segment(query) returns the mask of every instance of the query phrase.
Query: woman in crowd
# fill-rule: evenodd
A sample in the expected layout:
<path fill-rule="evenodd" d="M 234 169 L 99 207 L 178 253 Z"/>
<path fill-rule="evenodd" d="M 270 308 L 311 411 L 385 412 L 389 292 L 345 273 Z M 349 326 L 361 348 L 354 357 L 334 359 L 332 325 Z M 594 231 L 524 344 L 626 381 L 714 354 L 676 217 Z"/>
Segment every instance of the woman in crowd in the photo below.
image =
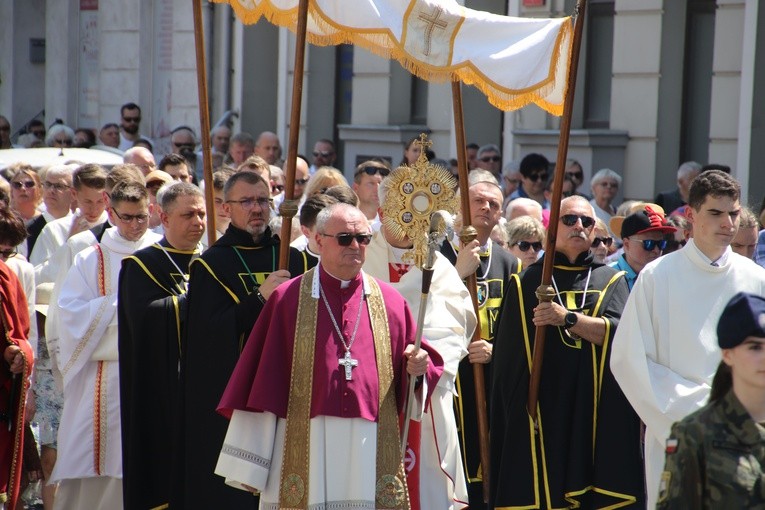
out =
<path fill-rule="evenodd" d="M 690 508 L 701 509 L 763 508 L 765 504 L 765 387 L 765 298 L 752 294 L 738 293 L 727 304 L 717 325 L 718 344 L 722 351 L 722 360 L 713 380 L 708 404 L 674 425 L 666 446 L 666 462 L 660 485 L 657 510 Z"/>
<path fill-rule="evenodd" d="M 541 251 L 544 247 L 545 237 L 545 230 L 541 222 L 536 219 L 529 216 L 521 216 L 510 221 L 507 225 L 509 251 L 519 259 L 522 263 L 522 267 L 525 268 L 536 262 L 539 257 Z"/>

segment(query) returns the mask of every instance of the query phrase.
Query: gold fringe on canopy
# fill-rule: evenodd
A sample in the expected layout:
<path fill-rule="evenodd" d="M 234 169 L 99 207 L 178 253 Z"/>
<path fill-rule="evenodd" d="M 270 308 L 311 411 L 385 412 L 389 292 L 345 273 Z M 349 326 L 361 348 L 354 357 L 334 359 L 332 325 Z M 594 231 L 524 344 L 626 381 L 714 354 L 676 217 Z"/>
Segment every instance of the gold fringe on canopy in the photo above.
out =
<path fill-rule="evenodd" d="M 562 115 L 571 55 L 573 28 L 570 18 L 543 19 L 500 16 L 466 8 L 451 0 L 309 0 L 307 41 L 315 45 L 353 44 L 380 56 L 396 60 L 411 73 L 425 80 L 437 82 L 452 80 L 475 86 L 484 93 L 491 104 L 502 110 L 514 110 L 533 103 L 554 115 Z M 246 24 L 254 24 L 262 17 L 274 24 L 296 31 L 298 0 L 212 0 L 231 5 L 239 19 Z"/>

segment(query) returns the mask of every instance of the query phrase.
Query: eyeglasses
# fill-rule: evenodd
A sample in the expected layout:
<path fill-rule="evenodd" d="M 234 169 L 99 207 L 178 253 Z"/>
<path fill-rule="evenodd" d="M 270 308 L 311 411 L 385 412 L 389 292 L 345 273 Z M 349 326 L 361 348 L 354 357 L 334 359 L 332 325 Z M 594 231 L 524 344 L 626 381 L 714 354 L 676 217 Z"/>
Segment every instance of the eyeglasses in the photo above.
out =
<path fill-rule="evenodd" d="M 30 189 L 36 187 L 36 183 L 34 181 L 30 180 L 28 181 L 13 181 L 11 184 L 14 188 L 19 189 L 25 188 Z"/>
<path fill-rule="evenodd" d="M 133 123 L 139 123 L 141 122 L 141 118 L 140 116 L 136 117 L 124 117 L 123 115 L 122 119 L 126 122 Z"/>
<path fill-rule="evenodd" d="M 528 179 L 533 182 L 536 182 L 540 180 L 545 181 L 548 179 L 549 175 L 548 173 L 544 172 L 540 173 L 536 173 L 528 176 L 527 179 Z"/>
<path fill-rule="evenodd" d="M 578 171 L 576 172 L 566 172 L 565 175 L 572 178 L 579 179 L 579 180 L 583 179 L 583 173 L 582 171 Z"/>
<path fill-rule="evenodd" d="M 531 247 L 536 253 L 542 250 L 542 242 L 536 242 L 520 241 L 515 243 L 522 252 L 527 252 Z"/>
<path fill-rule="evenodd" d="M 273 185 L 272 184 L 271 189 L 272 194 L 276 194 L 280 193 L 284 191 L 285 187 L 284 185 Z"/>
<path fill-rule="evenodd" d="M 306 178 L 304 179 L 295 179 L 295 181 L 294 181 L 296 185 L 303 186 L 308 183 L 308 182 L 310 178 Z"/>
<path fill-rule="evenodd" d="M 645 251 L 653 251 L 657 246 L 661 252 L 666 249 L 668 241 L 663 239 L 661 240 L 655 240 L 651 239 L 639 240 L 637 239 L 633 241 L 641 242 L 642 246 Z"/>
<path fill-rule="evenodd" d="M 498 162 L 501 160 L 501 156 L 485 156 L 480 158 L 480 162 L 481 161 L 485 163 L 492 162 Z"/>
<path fill-rule="evenodd" d="M 16 247 L 6 250 L 0 250 L 0 256 L 2 259 L 6 259 L 11 258 L 17 255 L 17 248 Z"/>
<path fill-rule="evenodd" d="M 613 242 L 613 238 L 609 237 L 596 237 L 593 239 L 592 246 L 594 248 L 598 248 L 601 244 L 602 243 L 605 247 L 609 247 L 611 246 Z"/>
<path fill-rule="evenodd" d="M 335 153 L 332 151 L 313 151 L 313 156 L 316 157 L 328 158 L 330 157 Z"/>
<path fill-rule="evenodd" d="M 4 126 L 0 126 L 0 131 L 9 132 L 10 132 L 10 126 L 8 126 L 2 125 Z"/>
<path fill-rule="evenodd" d="M 71 146 L 73 143 L 72 139 L 55 139 L 52 141 L 56 144 L 67 146 Z"/>
<path fill-rule="evenodd" d="M 345 247 L 350 246 L 353 240 L 356 240 L 359 245 L 364 246 L 368 245 L 371 241 L 373 235 L 368 233 L 366 234 L 358 234 L 342 233 L 334 235 L 321 233 L 322 236 L 327 237 L 334 237 L 337 241 L 338 245 Z"/>
<path fill-rule="evenodd" d="M 49 190 L 53 190 L 57 192 L 62 192 L 70 188 L 71 187 L 65 184 L 56 183 L 52 183 L 47 181 L 44 181 L 42 185 L 44 189 Z"/>
<path fill-rule="evenodd" d="M 238 204 L 243 209 L 248 210 L 252 208 L 257 204 L 261 209 L 269 208 L 272 202 L 272 198 L 259 197 L 261 198 L 246 198 L 238 200 L 227 200 L 226 203 L 234 203 Z"/>
<path fill-rule="evenodd" d="M 612 188 L 616 189 L 618 188 L 618 184 L 614 182 L 610 182 L 602 181 L 598 183 L 599 186 Z"/>
<path fill-rule="evenodd" d="M 131 223 L 135 221 L 139 224 L 145 223 L 149 218 L 148 214 L 140 214 L 136 215 L 122 214 L 118 213 L 116 209 L 112 207 L 111 209 L 118 219 L 125 223 Z"/>
<path fill-rule="evenodd" d="M 592 227 L 595 223 L 595 219 L 591 217 L 582 215 L 569 214 L 560 216 L 561 222 L 565 225 L 570 227 L 576 225 L 577 221 L 581 220 L 583 228 L 587 229 Z"/>
<path fill-rule="evenodd" d="M 390 174 L 390 170 L 388 168 L 382 167 L 373 166 L 369 165 L 361 168 L 357 171 L 355 175 L 360 175 L 361 173 L 365 173 L 368 175 L 373 176 L 379 173 L 382 177 L 386 177 Z"/>

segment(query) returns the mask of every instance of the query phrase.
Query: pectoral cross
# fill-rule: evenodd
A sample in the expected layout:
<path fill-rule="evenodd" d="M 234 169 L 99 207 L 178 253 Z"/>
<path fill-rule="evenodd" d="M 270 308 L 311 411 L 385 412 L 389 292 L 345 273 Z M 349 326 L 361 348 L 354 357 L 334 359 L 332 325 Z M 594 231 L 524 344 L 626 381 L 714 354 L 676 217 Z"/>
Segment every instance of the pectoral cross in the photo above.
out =
<path fill-rule="evenodd" d="M 345 374 L 345 379 L 348 381 L 352 380 L 352 369 L 358 366 L 358 360 L 351 358 L 350 351 L 347 350 L 343 358 L 338 359 L 338 366 L 344 366 Z"/>

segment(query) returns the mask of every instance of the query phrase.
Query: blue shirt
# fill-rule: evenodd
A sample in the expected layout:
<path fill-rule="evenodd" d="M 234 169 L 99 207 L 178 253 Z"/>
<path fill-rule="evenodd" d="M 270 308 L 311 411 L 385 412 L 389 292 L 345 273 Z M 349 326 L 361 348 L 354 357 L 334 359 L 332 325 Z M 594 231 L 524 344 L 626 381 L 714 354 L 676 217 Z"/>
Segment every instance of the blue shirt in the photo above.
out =
<path fill-rule="evenodd" d="M 638 273 L 635 272 L 627 262 L 624 253 L 615 261 L 609 264 L 609 266 L 621 271 L 626 271 L 625 278 L 631 291 L 633 287 L 638 276 Z"/>

